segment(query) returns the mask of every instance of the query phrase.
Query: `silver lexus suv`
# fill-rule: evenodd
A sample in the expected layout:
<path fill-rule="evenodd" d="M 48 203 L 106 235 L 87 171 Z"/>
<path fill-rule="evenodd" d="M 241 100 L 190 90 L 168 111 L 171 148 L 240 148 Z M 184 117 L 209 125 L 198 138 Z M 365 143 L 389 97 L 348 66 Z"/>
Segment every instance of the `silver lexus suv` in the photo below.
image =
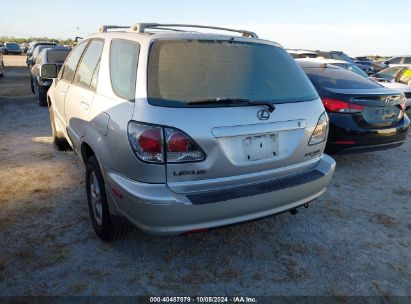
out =
<path fill-rule="evenodd" d="M 73 49 L 58 74 L 55 64 L 43 65 L 40 72 L 43 78 L 55 78 L 47 96 L 54 143 L 58 149 L 72 148 L 86 165 L 86 188 L 91 220 L 97 235 L 104 240 L 110 240 L 123 230 L 122 219 L 126 219 L 146 233 L 165 235 L 184 233 L 251 220 L 297 208 L 319 197 L 325 190 L 332 176 L 335 166 L 334 160 L 323 153 L 328 130 L 328 119 L 318 95 L 305 74 L 279 44 L 259 39 L 256 34 L 247 31 L 203 26 L 141 23 L 131 27 L 103 26 L 98 32 L 86 38 Z M 206 32 L 193 31 L 192 28 L 208 28 Z M 220 34 L 223 29 L 228 35 Z"/>

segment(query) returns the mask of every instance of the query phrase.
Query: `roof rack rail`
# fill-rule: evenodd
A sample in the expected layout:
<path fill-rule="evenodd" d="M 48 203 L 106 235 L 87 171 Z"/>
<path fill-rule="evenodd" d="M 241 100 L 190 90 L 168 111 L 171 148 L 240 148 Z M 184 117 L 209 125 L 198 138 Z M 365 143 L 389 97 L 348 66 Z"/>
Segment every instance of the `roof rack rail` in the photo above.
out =
<path fill-rule="evenodd" d="M 126 29 L 130 28 L 130 26 L 126 26 L 110 25 L 102 25 L 98 30 L 98 32 L 106 32 L 111 29 L 122 29 L 122 28 Z"/>
<path fill-rule="evenodd" d="M 138 33 L 145 33 L 143 32 L 147 29 L 152 29 L 171 30 L 176 30 L 168 27 L 172 27 L 195 28 L 209 29 L 212 29 L 232 32 L 236 32 L 242 34 L 242 36 L 249 37 L 258 38 L 257 34 L 253 32 L 245 30 L 240 30 L 228 28 L 211 26 L 198 25 L 188 24 L 168 24 L 148 23 L 138 23 L 130 27 L 130 31 Z"/>

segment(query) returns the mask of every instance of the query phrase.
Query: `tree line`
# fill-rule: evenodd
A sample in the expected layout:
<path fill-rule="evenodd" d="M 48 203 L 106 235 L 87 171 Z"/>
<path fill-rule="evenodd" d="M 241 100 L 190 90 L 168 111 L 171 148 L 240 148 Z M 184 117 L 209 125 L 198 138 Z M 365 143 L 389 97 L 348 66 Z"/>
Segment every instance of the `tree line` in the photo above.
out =
<path fill-rule="evenodd" d="M 9 37 L 3 36 L 1 37 L 0 38 L 0 43 L 3 44 L 6 42 L 15 42 L 19 44 L 24 43 L 28 43 L 34 41 L 42 41 L 53 42 L 62 45 L 72 45 L 74 44 L 74 40 L 70 38 L 71 39 L 59 39 L 43 37 L 37 37 L 23 38 Z"/>

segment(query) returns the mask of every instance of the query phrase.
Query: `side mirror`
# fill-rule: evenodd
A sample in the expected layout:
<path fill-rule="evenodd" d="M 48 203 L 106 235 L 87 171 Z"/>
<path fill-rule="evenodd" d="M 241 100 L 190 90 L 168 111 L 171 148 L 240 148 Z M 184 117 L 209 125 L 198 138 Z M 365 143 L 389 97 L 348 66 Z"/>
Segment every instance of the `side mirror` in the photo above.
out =
<path fill-rule="evenodd" d="M 40 77 L 47 79 L 50 79 L 57 78 L 57 73 L 58 75 L 57 69 L 57 65 L 55 64 L 44 64 L 40 66 L 40 72 L 39 70 Z"/>

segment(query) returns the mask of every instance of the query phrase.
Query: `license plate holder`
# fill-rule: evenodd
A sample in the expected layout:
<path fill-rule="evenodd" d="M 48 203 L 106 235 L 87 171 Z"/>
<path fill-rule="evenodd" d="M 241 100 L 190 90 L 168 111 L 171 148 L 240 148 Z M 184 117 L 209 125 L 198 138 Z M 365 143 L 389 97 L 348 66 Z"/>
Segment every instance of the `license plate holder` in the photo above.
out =
<path fill-rule="evenodd" d="M 268 133 L 270 134 L 265 134 L 245 137 L 243 141 L 244 151 L 246 160 L 250 161 L 254 161 L 267 159 L 274 158 L 278 156 L 278 135 L 273 133 Z"/>

